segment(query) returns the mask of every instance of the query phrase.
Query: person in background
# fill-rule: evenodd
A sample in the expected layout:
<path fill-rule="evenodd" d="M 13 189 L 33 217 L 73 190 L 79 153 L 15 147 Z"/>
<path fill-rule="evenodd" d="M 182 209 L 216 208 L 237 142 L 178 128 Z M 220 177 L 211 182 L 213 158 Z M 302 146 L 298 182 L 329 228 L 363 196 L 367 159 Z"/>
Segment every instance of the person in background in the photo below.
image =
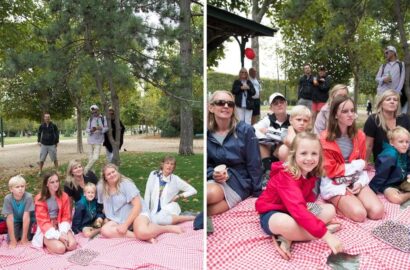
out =
<path fill-rule="evenodd" d="M 239 73 L 239 78 L 234 81 L 232 88 L 232 93 L 235 97 L 235 106 L 236 104 L 235 110 L 238 117 L 240 121 L 243 121 L 248 124 L 251 124 L 252 115 L 254 106 L 254 99 L 252 98 L 256 93 L 255 89 L 252 83 L 248 78 L 248 73 L 246 68 L 242 68 Z"/>
<path fill-rule="evenodd" d="M 313 83 L 314 85 L 312 97 L 312 114 L 313 112 L 312 119 L 313 119 L 312 123 L 314 123 L 317 115 L 321 109 L 326 103 L 329 97 L 329 93 L 331 82 L 332 84 L 331 76 L 327 74 L 327 69 L 323 66 L 319 66 L 318 71 L 318 76 L 314 78 Z"/>
<path fill-rule="evenodd" d="M 88 163 L 84 169 L 85 175 L 93 167 L 94 163 L 98 160 L 103 142 L 104 142 L 104 135 L 108 130 L 107 120 L 104 116 L 99 113 L 99 109 L 97 105 L 91 105 L 90 109 L 92 116 L 88 119 L 87 124 L 86 131 L 88 135 L 87 141 L 89 145 L 89 154 Z"/>
<path fill-rule="evenodd" d="M 313 84 L 313 78 L 310 64 L 305 64 L 303 67 L 304 75 L 299 79 L 298 92 L 298 105 L 303 105 L 307 107 L 311 110 L 312 110 L 312 98 L 314 85 Z"/>
<path fill-rule="evenodd" d="M 42 175 L 42 171 L 44 163 L 48 154 L 50 155 L 50 159 L 54 162 L 55 170 L 58 170 L 57 150 L 57 146 L 59 142 L 59 132 L 57 127 L 51 120 L 49 113 L 44 113 L 43 120 L 44 118 L 44 123 L 41 124 L 38 131 L 38 140 L 37 138 L 38 143 L 41 148 L 40 152 L 39 169 L 38 176 Z"/>
<path fill-rule="evenodd" d="M 259 120 L 260 116 L 260 109 L 261 105 L 260 98 L 260 93 L 262 90 L 261 83 L 257 78 L 257 73 L 256 68 L 253 67 L 249 69 L 249 79 L 252 83 L 255 89 L 256 94 L 252 97 L 254 101 L 254 105 L 251 124 L 253 125 L 254 124 Z"/>
<path fill-rule="evenodd" d="M 103 146 L 105 146 L 106 150 L 107 161 L 109 164 L 112 160 L 113 156 L 113 148 L 111 143 L 109 139 L 109 133 L 110 131 L 104 133 L 104 141 Z M 116 132 L 115 115 L 115 111 L 113 107 L 109 107 L 109 111 L 111 122 L 111 128 L 112 134 L 114 141 L 116 138 Z M 122 120 L 119 120 L 120 126 L 120 141 L 119 150 L 122 147 L 124 140 L 125 127 L 121 121 Z"/>

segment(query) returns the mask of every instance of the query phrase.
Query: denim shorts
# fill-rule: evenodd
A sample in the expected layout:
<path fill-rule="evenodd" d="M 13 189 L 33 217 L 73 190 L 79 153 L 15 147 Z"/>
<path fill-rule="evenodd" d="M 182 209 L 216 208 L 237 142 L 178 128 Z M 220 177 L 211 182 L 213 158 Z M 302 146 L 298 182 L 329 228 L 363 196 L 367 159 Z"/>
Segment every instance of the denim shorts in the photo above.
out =
<path fill-rule="evenodd" d="M 271 231 L 269 227 L 269 220 L 272 215 L 276 213 L 284 213 L 283 211 L 277 210 L 271 210 L 271 211 L 261 214 L 260 215 L 260 223 L 263 230 L 266 234 L 274 236 L 272 235 L 274 235 Z"/>

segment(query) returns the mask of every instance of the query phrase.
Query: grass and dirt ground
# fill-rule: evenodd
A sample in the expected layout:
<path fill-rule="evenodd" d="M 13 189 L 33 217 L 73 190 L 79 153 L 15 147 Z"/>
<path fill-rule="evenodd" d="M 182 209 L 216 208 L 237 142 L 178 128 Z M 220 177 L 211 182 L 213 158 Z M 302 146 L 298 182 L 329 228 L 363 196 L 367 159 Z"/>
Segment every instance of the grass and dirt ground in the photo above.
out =
<path fill-rule="evenodd" d="M 163 139 L 157 136 L 135 135 L 132 136 L 126 136 L 124 145 L 120 153 L 121 161 L 120 172 L 133 180 L 143 195 L 145 190 L 145 185 L 150 172 L 158 168 L 161 160 L 166 155 L 172 155 L 176 157 L 177 163 L 175 174 L 185 180 L 197 189 L 198 194 L 179 202 L 183 211 L 188 211 L 195 212 L 202 211 L 203 205 L 203 140 L 194 140 L 194 151 L 196 154 L 192 156 L 178 156 L 179 138 Z M 8 181 L 11 176 L 22 173 L 27 182 L 27 191 L 34 195 L 38 193 L 40 188 L 41 178 L 37 176 L 38 170 L 39 147 L 35 141 L 26 143 L 22 140 L 20 144 L 6 144 L 4 148 L 0 148 L 0 207 L 2 207 L 4 196 L 9 193 L 8 185 Z M 64 180 L 68 161 L 72 159 L 81 159 L 84 166 L 87 162 L 88 148 L 85 140 L 84 143 L 84 153 L 76 153 L 76 141 L 72 139 L 61 141 L 58 147 L 59 171 L 61 176 L 61 180 Z M 105 164 L 105 149 L 102 148 L 100 158 L 93 169 L 97 176 L 100 176 L 101 167 Z M 47 158 L 45 165 L 45 171 L 53 169 L 52 162 Z"/>

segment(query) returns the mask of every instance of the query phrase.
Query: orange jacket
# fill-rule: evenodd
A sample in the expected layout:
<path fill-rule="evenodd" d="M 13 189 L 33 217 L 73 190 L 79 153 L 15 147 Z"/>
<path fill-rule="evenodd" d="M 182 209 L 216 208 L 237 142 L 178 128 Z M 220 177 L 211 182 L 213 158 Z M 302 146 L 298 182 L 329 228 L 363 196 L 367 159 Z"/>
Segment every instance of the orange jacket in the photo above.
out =
<path fill-rule="evenodd" d="M 327 129 L 320 134 L 320 142 L 322 146 L 323 150 L 324 162 L 324 167 L 327 177 L 331 178 L 343 176 L 345 175 L 345 161 L 343 157 L 340 149 L 336 142 L 337 141 L 326 141 Z M 354 160 L 361 159 L 365 160 L 366 152 L 366 137 L 362 130 L 358 130 L 357 135 L 353 139 L 353 148 L 352 152 L 349 157 L 348 161 L 349 163 Z"/>
<path fill-rule="evenodd" d="M 47 203 L 46 201 L 40 201 L 41 194 L 37 194 L 35 198 L 35 213 L 37 224 L 41 230 L 44 235 L 49 229 L 53 227 L 49 214 Z M 59 199 L 56 195 L 56 201 L 58 205 L 59 209 L 57 218 L 57 222 L 60 224 L 61 222 L 66 221 L 71 224 L 71 215 L 69 197 L 64 191 Z"/>

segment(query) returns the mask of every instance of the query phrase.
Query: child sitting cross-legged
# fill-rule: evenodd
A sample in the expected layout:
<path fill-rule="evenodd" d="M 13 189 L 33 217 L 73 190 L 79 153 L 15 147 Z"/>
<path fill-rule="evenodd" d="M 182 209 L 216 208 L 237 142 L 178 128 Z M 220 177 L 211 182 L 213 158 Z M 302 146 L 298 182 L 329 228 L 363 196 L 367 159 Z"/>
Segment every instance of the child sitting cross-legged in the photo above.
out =
<path fill-rule="evenodd" d="M 83 189 L 84 193 L 79 201 L 75 205 L 75 209 L 72 224 L 72 229 L 76 235 L 80 232 L 83 232 L 84 236 L 89 238 L 94 236 L 99 233 L 102 226 L 103 225 L 104 215 L 102 212 L 103 205 L 97 203 L 96 192 L 96 185 L 90 182 L 85 185 Z"/>
<path fill-rule="evenodd" d="M 315 203 L 317 195 L 313 190 L 319 178 L 323 173 L 322 164 L 323 160 L 322 149 L 318 138 L 314 134 L 303 132 L 297 134 L 292 144 L 288 159 L 285 163 L 281 162 L 272 163 L 270 178 L 266 188 L 259 197 L 255 204 L 256 209 L 260 216 L 261 227 L 265 233 L 272 236 L 274 246 L 280 255 L 288 261 L 291 257 L 290 248 L 293 241 L 307 241 L 320 238 L 325 241 L 335 255 L 343 250 L 342 242 L 333 233 L 340 229 L 340 224 L 331 221 L 335 216 L 335 208 L 332 204 L 323 203 L 319 204 Z"/>
<path fill-rule="evenodd" d="M 34 237 L 31 232 L 31 228 L 34 221 L 34 205 L 32 195 L 25 191 L 26 183 L 25 179 L 20 174 L 11 178 L 8 183 L 11 194 L 5 195 L 2 213 L 6 218 L 8 233 L 9 247 L 14 248 L 19 240 L 21 244 L 25 244 Z"/>
<path fill-rule="evenodd" d="M 402 185 L 406 183 L 410 177 L 410 160 L 407 155 L 410 139 L 410 133 L 404 128 L 399 126 L 387 132 L 389 143 L 383 143 L 383 151 L 378 156 L 375 164 L 376 172 L 369 185 L 371 189 L 375 192 L 383 193 L 387 200 L 393 203 L 398 204 L 404 203 L 410 199 L 410 192 L 404 192 L 400 191 Z"/>
<path fill-rule="evenodd" d="M 312 114 L 310 110 L 306 106 L 302 105 L 297 105 L 293 107 L 290 113 L 290 125 L 284 135 L 283 144 L 279 148 L 278 153 L 278 157 L 280 161 L 285 161 L 289 154 L 289 150 L 292 143 L 296 135 L 297 134 L 304 131 L 308 131 L 310 127 L 311 122 L 312 118 Z"/>

